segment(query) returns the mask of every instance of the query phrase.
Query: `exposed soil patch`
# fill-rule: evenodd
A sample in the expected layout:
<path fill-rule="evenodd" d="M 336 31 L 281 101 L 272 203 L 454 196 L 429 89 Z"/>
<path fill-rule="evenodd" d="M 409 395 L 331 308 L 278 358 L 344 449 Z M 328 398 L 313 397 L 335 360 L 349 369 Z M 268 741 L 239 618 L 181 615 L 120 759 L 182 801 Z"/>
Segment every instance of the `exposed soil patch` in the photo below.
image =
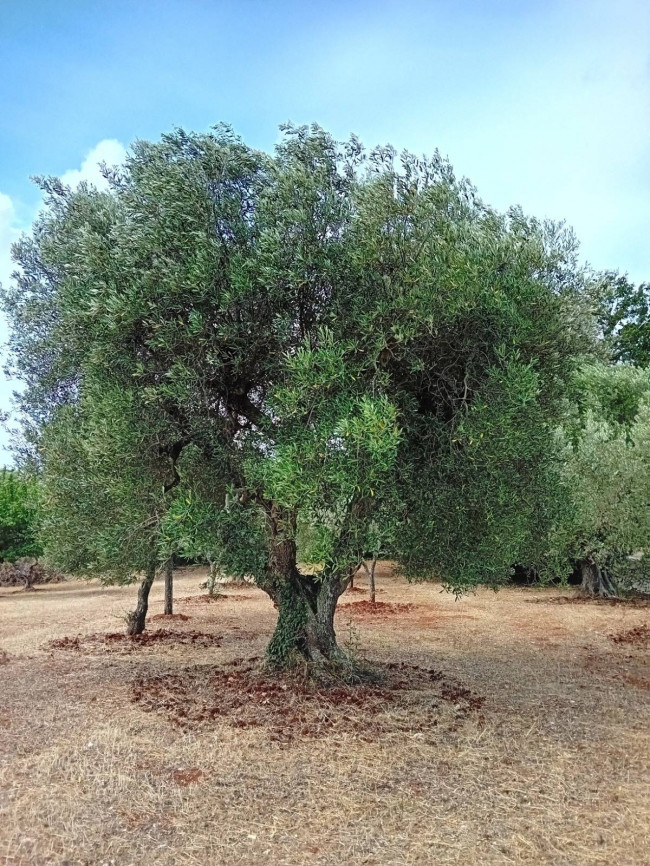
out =
<path fill-rule="evenodd" d="M 436 613 L 419 616 L 417 620 L 418 625 L 425 626 L 435 626 L 439 625 L 443 622 L 452 622 L 460 620 L 474 620 L 478 618 L 473 615 L 465 613 L 457 613 L 454 611 L 436 611 Z"/>
<path fill-rule="evenodd" d="M 251 585 L 254 585 L 254 581 L 250 580 L 233 580 L 217 580 L 217 587 L 238 589 L 242 588 L 251 587 Z"/>
<path fill-rule="evenodd" d="M 350 586 L 346 589 L 345 594 L 365 594 L 368 592 L 365 588 L 354 586 Z"/>
<path fill-rule="evenodd" d="M 187 615 L 179 613 L 173 614 L 163 614 L 165 613 L 152 616 L 149 619 L 152 621 L 178 621 L 185 622 L 191 618 Z"/>
<path fill-rule="evenodd" d="M 5 651 L 4 650 L 0 650 L 0 666 L 1 666 L 8 663 L 10 659 L 10 655 Z"/>
<path fill-rule="evenodd" d="M 212 595 L 204 594 L 196 596 L 190 596 L 178 599 L 177 603 L 197 605 L 208 604 L 216 602 L 222 602 L 226 600 L 230 602 L 252 600 L 254 596 L 243 594 L 230 595 L 222 593 Z"/>
<path fill-rule="evenodd" d="M 386 618 L 392 616 L 406 614 L 416 609 L 416 605 L 408 603 L 370 602 L 371 601 L 363 601 L 355 602 L 339 605 L 339 609 L 344 610 L 351 615 L 363 617 Z"/>
<path fill-rule="evenodd" d="M 203 771 L 198 768 L 189 768 L 185 769 L 176 769 L 172 771 L 172 777 L 174 782 L 180 787 L 188 787 L 189 785 L 197 783 L 203 777 Z"/>
<path fill-rule="evenodd" d="M 247 601 L 255 599 L 255 596 L 246 594 L 237 594 L 233 595 L 228 595 L 223 598 L 227 598 L 229 602 Z M 263 596 L 267 598 L 269 596 Z"/>
<path fill-rule="evenodd" d="M 620 632 L 610 635 L 610 639 L 615 643 L 620 644 L 629 644 L 642 647 L 646 647 L 650 646 L 650 628 L 646 623 L 629 630 Z"/>
<path fill-rule="evenodd" d="M 222 593 L 217 593 L 213 595 L 204 594 L 196 596 L 192 596 L 176 599 L 176 604 L 207 604 L 222 601 L 230 597 Z"/>
<path fill-rule="evenodd" d="M 572 596 L 555 596 L 548 598 L 541 598 L 527 599 L 528 602 L 534 604 L 555 604 L 600 605 L 613 607 L 621 605 L 645 608 L 650 606 L 650 596 L 638 594 L 627 597 L 615 598 L 594 598 L 580 595 Z"/>
<path fill-rule="evenodd" d="M 485 699 L 438 671 L 404 663 L 384 665 L 385 681 L 381 686 L 324 686 L 291 676 L 273 676 L 246 662 L 232 663 L 226 671 L 221 667 L 192 667 L 181 672 L 137 677 L 133 685 L 132 700 L 147 712 L 163 713 L 174 726 L 187 730 L 204 727 L 221 720 L 238 729 L 265 728 L 272 741 L 288 743 L 296 739 L 316 739 L 334 733 L 354 733 L 363 741 L 372 742 L 384 733 L 429 732 L 443 719 L 450 721 L 453 728 L 470 714 L 480 711 Z M 443 711 L 444 704 L 453 705 L 452 718 Z"/>
<path fill-rule="evenodd" d="M 162 644 L 175 645 L 190 645 L 202 647 L 215 647 L 221 645 L 222 640 L 220 636 L 208 633 L 194 631 L 178 632 L 165 629 L 159 629 L 132 636 L 122 633 L 93 634 L 82 636 L 66 637 L 50 641 L 46 646 L 50 649 L 70 650 L 83 653 L 104 652 L 134 652 L 140 647 Z"/>
<path fill-rule="evenodd" d="M 622 678 L 624 682 L 637 688 L 646 690 L 650 690 L 650 678 L 639 677 L 630 675 L 626 675 Z"/>
<path fill-rule="evenodd" d="M 467 709 L 467 710 L 479 711 L 485 702 L 484 697 L 475 694 L 463 686 L 457 683 L 443 681 L 441 685 L 441 694 L 444 699 Z"/>

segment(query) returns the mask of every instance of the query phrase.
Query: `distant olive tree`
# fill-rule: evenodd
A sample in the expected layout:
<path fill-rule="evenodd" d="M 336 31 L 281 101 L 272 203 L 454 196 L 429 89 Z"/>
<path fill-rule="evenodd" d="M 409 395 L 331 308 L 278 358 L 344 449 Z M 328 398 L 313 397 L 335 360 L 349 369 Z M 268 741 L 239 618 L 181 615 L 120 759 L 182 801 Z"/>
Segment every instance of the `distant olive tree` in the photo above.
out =
<path fill-rule="evenodd" d="M 174 551 L 163 543 L 161 528 L 178 478 L 173 455 L 165 445 L 169 430 L 148 415 L 137 394 L 103 382 L 99 388 L 86 380 L 83 398 L 73 404 L 59 406 L 42 429 L 39 441 L 43 498 L 43 540 L 48 560 L 68 573 L 100 578 L 103 582 L 127 584 L 144 575 L 139 587 L 136 609 L 127 617 L 127 633 L 136 635 L 144 631 L 150 589 L 158 569 L 170 562 Z"/>
<path fill-rule="evenodd" d="M 23 473 L 7 468 L 0 470 L 0 562 L 14 563 L 17 559 L 39 557 L 42 553 L 39 526 L 40 521 L 39 492 L 37 482 Z"/>
<path fill-rule="evenodd" d="M 589 364 L 580 369 L 574 380 L 573 395 L 565 421 L 558 434 L 563 470 L 562 501 L 557 511 L 561 516 L 551 534 L 550 548 L 557 561 L 565 560 L 567 567 L 580 571 L 583 593 L 593 596 L 614 596 L 647 580 L 650 549 L 650 370 L 621 365 Z"/>
<path fill-rule="evenodd" d="M 596 318 L 603 337 L 614 361 L 632 364 L 647 368 L 650 364 L 650 283 L 641 283 L 637 285 L 631 282 L 627 276 L 614 272 L 605 272 L 595 276 L 591 288 L 595 303 Z"/>

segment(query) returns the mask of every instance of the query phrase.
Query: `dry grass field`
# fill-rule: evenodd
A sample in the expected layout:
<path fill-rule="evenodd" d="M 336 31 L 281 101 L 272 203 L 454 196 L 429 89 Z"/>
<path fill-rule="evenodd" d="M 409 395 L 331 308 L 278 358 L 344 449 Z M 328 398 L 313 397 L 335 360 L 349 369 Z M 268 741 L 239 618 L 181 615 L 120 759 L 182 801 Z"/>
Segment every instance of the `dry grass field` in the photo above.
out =
<path fill-rule="evenodd" d="M 561 603 L 559 590 L 506 589 L 496 595 L 484 589 L 459 601 L 432 585 L 407 585 L 378 568 L 380 606 L 370 611 L 363 592 L 346 593 L 338 615 L 339 640 L 386 669 L 386 681 L 376 688 L 315 690 L 297 679 L 295 684 L 263 678 L 256 664 L 276 619 L 269 599 L 255 587 L 227 589 L 227 597 L 211 603 L 200 600 L 201 569 L 184 569 L 176 579 L 178 619 L 161 621 L 162 586 L 154 587 L 148 639 L 136 642 L 105 636 L 122 630 L 121 614 L 133 603 L 135 588 L 107 588 L 74 582 L 43 587 L 32 593 L 0 588 L 0 864 L 195 866 L 199 864 L 350 864 L 559 864 L 650 864 L 650 730 L 649 609 L 641 606 Z"/>

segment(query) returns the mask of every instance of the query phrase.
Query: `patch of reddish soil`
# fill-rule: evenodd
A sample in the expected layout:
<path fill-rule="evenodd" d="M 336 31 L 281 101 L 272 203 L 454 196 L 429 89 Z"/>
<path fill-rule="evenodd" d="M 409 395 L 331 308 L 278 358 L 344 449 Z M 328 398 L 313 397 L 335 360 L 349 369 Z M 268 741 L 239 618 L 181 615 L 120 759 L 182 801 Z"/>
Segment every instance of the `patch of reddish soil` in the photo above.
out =
<path fill-rule="evenodd" d="M 650 679 L 646 678 L 633 676 L 629 675 L 624 675 L 623 680 L 628 684 L 634 686 L 638 688 L 646 690 L 650 690 Z"/>
<path fill-rule="evenodd" d="M 361 587 L 351 586 L 346 589 L 345 594 L 363 594 L 367 593 L 367 590 Z"/>
<path fill-rule="evenodd" d="M 185 769 L 176 769 L 172 771 L 172 780 L 180 787 L 186 787 L 199 781 L 203 775 L 203 771 L 198 768 L 189 768 Z"/>
<path fill-rule="evenodd" d="M 50 649 L 71 650 L 84 653 L 90 653 L 98 651 L 109 652 L 115 651 L 128 652 L 134 652 L 140 647 L 160 644 L 179 645 L 190 645 L 204 647 L 215 647 L 221 645 L 222 638 L 217 635 L 195 631 L 177 632 L 164 629 L 158 629 L 133 636 L 122 633 L 93 634 L 82 636 L 66 637 L 50 641 L 46 646 Z"/>
<path fill-rule="evenodd" d="M 449 702 L 462 706 L 466 706 L 470 710 L 476 711 L 480 710 L 485 701 L 484 697 L 475 694 L 465 687 L 458 683 L 452 682 L 442 682 L 441 687 L 442 697 Z"/>
<path fill-rule="evenodd" d="M 191 618 L 187 615 L 179 613 L 173 614 L 166 614 L 158 614 L 151 617 L 150 618 L 151 621 L 180 621 L 184 622 L 189 620 Z"/>
<path fill-rule="evenodd" d="M 386 618 L 411 612 L 416 609 L 416 605 L 408 603 L 373 602 L 367 601 L 360 601 L 339 605 L 339 610 L 344 610 L 351 615 L 362 617 L 368 616 L 376 618 Z"/>
<path fill-rule="evenodd" d="M 436 611 L 436 613 L 419 616 L 416 621 L 419 626 L 436 626 L 446 621 L 469 620 L 475 620 L 478 618 L 472 614 L 462 613 L 458 613 L 451 611 Z"/>
<path fill-rule="evenodd" d="M 146 712 L 163 713 L 174 726 L 187 730 L 208 726 L 221 720 L 238 729 L 265 728 L 271 740 L 284 743 L 300 738 L 314 739 L 334 733 L 355 733 L 364 741 L 374 741 L 380 734 L 431 730 L 438 725 L 441 706 L 445 703 L 455 705 L 455 723 L 480 710 L 485 700 L 452 679 L 447 679 L 438 671 L 405 664 L 383 665 L 384 681 L 381 685 L 325 686 L 291 676 L 274 676 L 238 659 L 225 668 L 189 668 L 181 672 L 142 676 L 134 680 L 131 699 Z"/>
<path fill-rule="evenodd" d="M 556 596 L 549 598 L 543 598 L 527 599 L 528 603 L 559 604 L 581 604 L 596 605 L 615 606 L 622 605 L 634 607 L 650 607 L 650 598 L 646 595 L 633 595 L 628 597 L 614 598 L 602 598 L 579 595 L 573 596 Z"/>
<path fill-rule="evenodd" d="M 610 639 L 617 644 L 629 644 L 641 647 L 646 647 L 650 645 L 650 629 L 646 623 L 629 630 L 610 635 Z"/>

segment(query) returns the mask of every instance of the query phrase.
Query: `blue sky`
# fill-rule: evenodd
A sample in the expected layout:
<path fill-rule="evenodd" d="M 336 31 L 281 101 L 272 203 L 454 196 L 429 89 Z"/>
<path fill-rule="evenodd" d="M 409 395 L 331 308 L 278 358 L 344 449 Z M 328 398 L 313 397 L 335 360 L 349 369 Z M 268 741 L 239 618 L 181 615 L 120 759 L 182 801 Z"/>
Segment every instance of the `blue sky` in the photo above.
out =
<path fill-rule="evenodd" d="M 318 122 L 341 138 L 355 131 L 367 145 L 388 142 L 420 152 L 438 149 L 450 157 L 458 173 L 471 177 L 483 198 L 501 209 L 517 202 L 536 216 L 567 220 L 577 232 L 585 259 L 596 267 L 626 270 L 634 280 L 650 280 L 650 3 L 639 0 L 444 0 L 403 0 L 396 2 L 261 0 L 0 0 L 0 282 L 9 278 L 9 243 L 30 224 L 39 206 L 39 194 L 28 178 L 35 174 L 63 174 L 69 182 L 96 177 L 97 160 L 118 161 L 134 138 L 152 138 L 175 125 L 201 130 L 226 119 L 254 146 L 272 148 L 280 121 Z M 0 409 L 8 406 L 11 384 L 0 382 Z M 0 342 L 7 331 L 0 321 Z M 0 450 L 0 464 L 10 458 Z"/>

